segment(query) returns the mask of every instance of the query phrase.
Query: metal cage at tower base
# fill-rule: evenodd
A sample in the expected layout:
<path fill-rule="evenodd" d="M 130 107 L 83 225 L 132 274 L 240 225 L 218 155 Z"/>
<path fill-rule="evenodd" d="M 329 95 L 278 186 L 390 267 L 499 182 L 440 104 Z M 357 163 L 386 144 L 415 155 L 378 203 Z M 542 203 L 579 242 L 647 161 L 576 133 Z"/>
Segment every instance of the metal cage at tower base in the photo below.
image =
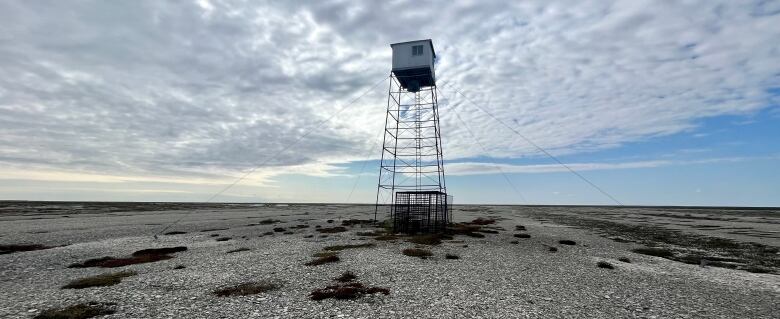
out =
<path fill-rule="evenodd" d="M 427 233 L 444 232 L 447 226 L 450 222 L 452 207 L 452 197 L 443 192 L 435 191 L 411 191 L 407 192 L 396 192 L 395 201 L 392 207 L 392 213 L 393 231 L 411 234 L 418 233 Z"/>

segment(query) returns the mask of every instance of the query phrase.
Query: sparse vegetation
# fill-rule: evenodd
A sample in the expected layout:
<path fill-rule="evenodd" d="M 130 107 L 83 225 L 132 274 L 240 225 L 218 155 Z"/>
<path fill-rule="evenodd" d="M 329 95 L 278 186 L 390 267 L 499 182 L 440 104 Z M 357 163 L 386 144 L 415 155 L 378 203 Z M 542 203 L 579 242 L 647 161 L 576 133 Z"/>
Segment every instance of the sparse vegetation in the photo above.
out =
<path fill-rule="evenodd" d="M 614 269 L 614 266 L 608 262 L 604 261 L 600 261 L 597 263 L 597 267 L 607 269 Z"/>
<path fill-rule="evenodd" d="M 497 230 L 481 229 L 476 231 L 482 233 L 494 234 L 498 234 L 499 232 Z"/>
<path fill-rule="evenodd" d="M 387 296 L 390 292 L 389 289 L 378 287 L 366 287 L 362 284 L 358 282 L 349 282 L 351 283 L 340 284 L 328 286 L 325 288 L 313 290 L 310 295 L 311 300 L 321 300 L 330 298 L 339 299 L 355 299 L 367 294 L 381 293 Z"/>
<path fill-rule="evenodd" d="M 121 282 L 123 278 L 136 275 L 137 273 L 133 271 L 121 271 L 123 272 L 108 273 L 95 276 L 87 277 L 74 280 L 62 287 L 64 289 L 81 289 L 93 287 L 108 286 L 116 285 Z"/>
<path fill-rule="evenodd" d="M 293 226 L 290 228 L 297 229 L 301 229 L 308 228 L 311 226 L 304 224 L 298 224 L 300 225 Z"/>
<path fill-rule="evenodd" d="M 376 246 L 372 243 L 362 243 L 364 244 L 344 245 L 340 245 L 328 246 L 324 248 L 324 250 L 329 251 L 339 251 L 347 249 L 360 248 L 365 248 L 372 247 Z"/>
<path fill-rule="evenodd" d="M 356 234 L 359 236 L 371 236 L 369 237 L 381 236 L 386 235 L 386 232 L 383 230 L 372 230 L 374 231 L 357 232 Z"/>
<path fill-rule="evenodd" d="M 617 259 L 620 261 L 626 263 L 631 263 L 631 260 L 629 258 L 625 257 L 621 257 Z"/>
<path fill-rule="evenodd" d="M 337 256 L 339 252 L 335 251 L 326 251 L 324 252 L 319 252 L 312 255 L 314 257 L 321 258 L 319 257 Z"/>
<path fill-rule="evenodd" d="M 172 247 L 156 248 L 139 250 L 134 252 L 131 256 L 154 255 L 169 254 L 186 251 L 188 248 L 184 246 L 175 246 L 177 247 Z"/>
<path fill-rule="evenodd" d="M 424 234 L 426 235 L 421 235 L 413 236 L 408 238 L 407 241 L 412 243 L 424 245 L 437 245 L 441 244 L 442 235 L 438 234 Z"/>
<path fill-rule="evenodd" d="M 510 240 L 510 244 L 519 244 L 519 241 L 515 240 L 511 241 Z"/>
<path fill-rule="evenodd" d="M 447 259 L 456 260 L 454 259 L 459 259 L 461 258 L 457 255 L 453 254 L 446 254 L 445 257 Z"/>
<path fill-rule="evenodd" d="M 351 271 L 347 271 L 343 273 L 338 277 L 333 280 L 335 280 L 341 282 L 348 282 L 352 281 L 358 277 Z"/>
<path fill-rule="evenodd" d="M 19 252 L 23 252 L 39 250 L 54 248 L 52 246 L 48 246 L 37 244 L 13 244 L 11 245 L 0 245 L 0 255 L 5 254 L 9 254 Z"/>
<path fill-rule="evenodd" d="M 185 269 L 187 267 L 183 265 L 178 265 L 172 268 L 175 270 Z"/>
<path fill-rule="evenodd" d="M 286 230 L 286 229 L 281 227 L 280 227 L 273 228 L 273 231 L 276 232 L 285 232 Z"/>
<path fill-rule="evenodd" d="M 328 263 L 334 263 L 339 261 L 341 259 L 336 255 L 329 255 L 331 256 L 327 256 L 321 257 L 306 263 L 305 265 L 308 266 L 316 266 Z"/>
<path fill-rule="evenodd" d="M 169 231 L 171 232 L 167 232 L 162 235 L 174 235 L 187 234 L 187 232 L 181 231 Z"/>
<path fill-rule="evenodd" d="M 342 222 L 342 226 L 350 226 L 368 224 L 372 224 L 375 222 L 371 219 L 349 219 L 347 220 L 343 220 Z"/>
<path fill-rule="evenodd" d="M 211 229 L 206 229 L 200 231 L 202 232 L 207 232 L 216 231 L 227 230 L 230 228 L 209 228 Z"/>
<path fill-rule="evenodd" d="M 246 251 L 250 251 L 250 249 L 245 247 L 242 247 L 240 248 L 228 251 L 227 250 L 228 255 L 230 253 L 234 253 Z"/>
<path fill-rule="evenodd" d="M 663 248 L 647 247 L 649 248 L 636 248 L 632 250 L 632 252 L 647 255 L 665 258 L 668 258 L 674 256 L 674 254 L 671 250 Z"/>
<path fill-rule="evenodd" d="M 318 232 L 323 233 L 336 233 L 348 231 L 347 230 L 345 227 L 339 226 L 337 226 L 335 227 L 321 228 L 317 229 Z"/>
<path fill-rule="evenodd" d="M 124 258 L 116 258 L 108 256 L 97 258 L 89 259 L 81 263 L 75 263 L 68 266 L 68 268 L 80 268 L 97 267 L 110 268 L 121 267 L 129 265 L 153 262 L 175 258 L 169 254 L 188 250 L 187 247 L 181 246 L 176 247 L 171 247 L 147 249 L 137 251 L 132 254 L 132 257 Z"/>
<path fill-rule="evenodd" d="M 236 285 L 215 290 L 213 294 L 219 297 L 238 296 L 243 296 L 256 294 L 263 293 L 281 288 L 281 285 L 269 282 L 262 281 L 264 282 L 249 282 Z"/>
<path fill-rule="evenodd" d="M 522 233 L 518 234 L 514 234 L 513 236 L 517 238 L 528 238 L 532 237 L 528 234 Z"/>
<path fill-rule="evenodd" d="M 215 239 L 217 241 L 228 241 L 232 239 L 231 237 L 220 237 Z"/>
<path fill-rule="evenodd" d="M 576 245 L 576 242 L 572 240 L 559 240 L 559 244 L 566 245 Z"/>
<path fill-rule="evenodd" d="M 389 234 L 386 235 L 378 236 L 374 238 L 375 240 L 384 241 L 396 240 L 400 238 L 399 237 L 395 235 Z"/>
<path fill-rule="evenodd" d="M 516 231 L 526 231 L 526 227 L 522 225 L 516 225 L 515 228 Z"/>
<path fill-rule="evenodd" d="M 556 252 L 559 250 L 555 247 L 550 246 L 549 249 L 550 252 Z"/>
<path fill-rule="evenodd" d="M 109 304 L 104 304 L 93 302 L 88 303 L 82 303 L 62 308 L 45 310 L 34 317 L 34 319 L 83 319 L 112 314 L 116 312 Z"/>
<path fill-rule="evenodd" d="M 404 255 L 414 257 L 418 257 L 424 259 L 433 255 L 431 251 L 423 249 L 413 248 L 407 248 L 409 249 L 404 249 L 402 252 Z"/>
<path fill-rule="evenodd" d="M 493 219 L 491 219 L 479 217 L 479 218 L 473 220 L 468 224 L 479 225 L 485 225 L 494 224 L 496 221 Z"/>
<path fill-rule="evenodd" d="M 281 222 L 280 220 L 270 219 L 266 219 L 259 221 L 258 224 L 263 225 L 267 225 L 276 223 L 280 223 Z"/>

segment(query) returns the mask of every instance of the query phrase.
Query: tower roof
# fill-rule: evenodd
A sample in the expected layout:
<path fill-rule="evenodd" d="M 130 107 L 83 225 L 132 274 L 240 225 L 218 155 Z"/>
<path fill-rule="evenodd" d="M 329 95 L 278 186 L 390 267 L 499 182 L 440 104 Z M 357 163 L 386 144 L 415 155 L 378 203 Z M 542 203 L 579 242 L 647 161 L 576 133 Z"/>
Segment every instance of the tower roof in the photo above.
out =
<path fill-rule="evenodd" d="M 390 43 L 391 47 L 398 45 L 407 44 L 417 42 L 423 42 L 427 41 L 430 47 L 433 54 L 433 56 L 434 60 L 436 56 L 434 48 L 431 39 L 424 39 L 420 40 L 417 40 L 401 42 L 391 44 Z"/>

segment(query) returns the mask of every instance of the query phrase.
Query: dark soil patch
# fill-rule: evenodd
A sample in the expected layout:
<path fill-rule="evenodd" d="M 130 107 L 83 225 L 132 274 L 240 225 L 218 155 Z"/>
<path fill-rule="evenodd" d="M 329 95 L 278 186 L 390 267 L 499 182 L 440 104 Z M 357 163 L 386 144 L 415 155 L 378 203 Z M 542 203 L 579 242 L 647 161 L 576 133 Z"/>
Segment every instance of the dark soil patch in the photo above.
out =
<path fill-rule="evenodd" d="M 52 309 L 46 310 L 35 316 L 34 319 L 83 319 L 112 314 L 116 312 L 109 304 L 104 304 L 93 302 L 88 303 L 83 303 L 70 306 L 63 308 Z"/>
<path fill-rule="evenodd" d="M 220 242 L 224 241 L 228 241 L 232 239 L 231 237 L 219 237 L 221 238 L 216 238 L 215 240 Z"/>
<path fill-rule="evenodd" d="M 483 238 L 486 236 L 484 235 L 479 233 L 473 232 L 469 233 L 465 233 L 464 235 L 471 237 L 478 238 Z"/>
<path fill-rule="evenodd" d="M 266 225 L 278 223 L 282 222 L 280 220 L 270 219 L 266 219 L 259 221 L 258 224 L 262 225 Z"/>
<path fill-rule="evenodd" d="M 216 234 L 211 234 L 208 236 L 213 237 L 218 237 L 221 235 L 214 233 Z"/>
<path fill-rule="evenodd" d="M 526 231 L 526 227 L 521 225 L 516 225 L 515 228 L 516 231 Z"/>
<path fill-rule="evenodd" d="M 348 231 L 347 230 L 345 227 L 339 226 L 335 226 L 337 227 L 321 228 L 317 229 L 318 232 L 323 233 L 336 233 Z"/>
<path fill-rule="evenodd" d="M 318 258 L 309 262 L 305 263 L 306 266 L 316 266 L 328 263 L 334 263 L 339 261 L 340 259 L 338 256 L 334 255 L 329 255 L 331 256 L 326 256 Z"/>
<path fill-rule="evenodd" d="M 530 238 L 532 237 L 528 234 L 522 233 L 520 234 L 514 234 L 513 236 L 517 238 Z"/>
<path fill-rule="evenodd" d="M 81 289 L 93 287 L 108 286 L 116 285 L 122 281 L 122 278 L 133 276 L 137 274 L 136 272 L 132 271 L 121 271 L 123 272 L 108 273 L 95 276 L 87 277 L 74 280 L 62 287 L 64 289 Z"/>
<path fill-rule="evenodd" d="M 457 255 L 453 254 L 446 254 L 445 257 L 447 259 L 456 260 L 454 259 L 459 259 L 461 258 Z"/>
<path fill-rule="evenodd" d="M 286 230 L 286 229 L 281 227 L 280 227 L 273 228 L 273 231 L 276 232 L 285 232 Z"/>
<path fill-rule="evenodd" d="M 366 287 L 362 284 L 357 282 L 351 282 L 351 283 L 332 285 L 325 288 L 315 290 L 311 292 L 310 297 L 313 300 L 321 300 L 330 298 L 339 299 L 356 299 L 368 294 L 382 293 L 382 294 L 387 295 L 390 293 L 389 289 L 378 287 Z"/>
<path fill-rule="evenodd" d="M 418 257 L 424 259 L 433 255 L 431 251 L 423 249 L 413 248 L 407 248 L 409 249 L 404 249 L 402 252 L 404 255 L 414 257 Z"/>
<path fill-rule="evenodd" d="M 173 268 L 175 270 L 185 269 L 187 267 L 183 265 L 178 265 Z"/>
<path fill-rule="evenodd" d="M 335 221 L 331 219 L 330 219 L 325 222 L 329 223 L 333 223 Z"/>
<path fill-rule="evenodd" d="M 629 258 L 625 257 L 621 257 L 617 259 L 620 261 L 626 263 L 631 263 L 631 260 Z"/>
<path fill-rule="evenodd" d="M 364 244 L 344 245 L 340 245 L 328 246 L 324 248 L 324 250 L 329 251 L 339 251 L 347 249 L 360 248 L 365 248 L 372 247 L 376 246 L 372 243 L 362 243 Z"/>
<path fill-rule="evenodd" d="M 358 277 L 353 273 L 351 271 L 347 271 L 343 273 L 338 277 L 333 280 L 335 280 L 341 282 L 348 282 L 352 281 Z"/>
<path fill-rule="evenodd" d="M 510 244 L 519 244 L 519 241 L 515 240 L 514 241 L 510 241 Z"/>
<path fill-rule="evenodd" d="M 552 252 L 556 252 L 559 250 L 555 247 L 549 247 L 549 251 Z"/>
<path fill-rule="evenodd" d="M 576 245 L 576 242 L 572 240 L 559 240 L 559 244 L 566 245 Z"/>
<path fill-rule="evenodd" d="M 295 233 L 291 231 L 287 231 L 282 234 L 289 235 L 293 234 Z"/>
<path fill-rule="evenodd" d="M 248 282 L 232 286 L 219 289 L 212 292 L 215 295 L 219 297 L 238 296 L 244 296 L 257 294 L 275 290 L 281 288 L 281 285 L 273 283 L 267 282 Z"/>
<path fill-rule="evenodd" d="M 484 233 L 493 234 L 497 234 L 500 232 L 496 230 L 480 229 L 482 230 L 477 230 L 477 232 Z"/>
<path fill-rule="evenodd" d="M 614 266 L 611 264 L 605 261 L 600 261 L 597 263 L 597 267 L 607 269 L 614 269 Z"/>
<path fill-rule="evenodd" d="M 48 246 L 37 244 L 16 244 L 12 245 L 0 245 L 0 255 L 5 254 L 9 254 L 18 252 L 22 252 L 40 250 L 55 248 L 52 246 Z"/>
<path fill-rule="evenodd" d="M 174 235 L 187 234 L 187 232 L 181 231 L 170 231 L 172 232 L 167 232 L 162 235 Z"/>
<path fill-rule="evenodd" d="M 303 238 L 311 238 L 314 236 L 310 234 L 308 235 L 303 236 Z"/>
<path fill-rule="evenodd" d="M 241 247 L 243 248 L 240 248 L 228 251 L 225 253 L 234 253 L 246 251 L 250 251 L 250 249 L 245 247 Z"/>
<path fill-rule="evenodd" d="M 300 225 L 293 226 L 289 228 L 298 229 L 303 229 L 311 227 L 308 225 L 302 224 L 298 224 Z"/>

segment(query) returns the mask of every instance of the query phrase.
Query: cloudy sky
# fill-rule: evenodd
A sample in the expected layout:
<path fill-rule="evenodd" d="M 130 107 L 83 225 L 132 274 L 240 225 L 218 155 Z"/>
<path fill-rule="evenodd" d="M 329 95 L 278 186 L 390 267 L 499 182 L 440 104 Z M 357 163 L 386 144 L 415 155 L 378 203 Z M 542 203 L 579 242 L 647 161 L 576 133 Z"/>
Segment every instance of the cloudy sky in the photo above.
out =
<path fill-rule="evenodd" d="M 381 137 L 391 58 L 390 43 L 432 38 L 438 57 L 437 71 L 448 188 L 459 203 L 612 204 L 610 200 L 471 104 L 460 92 L 626 204 L 780 206 L 780 1 L 371 1 L 1 1 L 0 8 L 0 199 L 68 200 L 205 201 L 244 174 L 249 176 L 214 200 L 219 201 L 282 202 L 374 202 Z"/>

